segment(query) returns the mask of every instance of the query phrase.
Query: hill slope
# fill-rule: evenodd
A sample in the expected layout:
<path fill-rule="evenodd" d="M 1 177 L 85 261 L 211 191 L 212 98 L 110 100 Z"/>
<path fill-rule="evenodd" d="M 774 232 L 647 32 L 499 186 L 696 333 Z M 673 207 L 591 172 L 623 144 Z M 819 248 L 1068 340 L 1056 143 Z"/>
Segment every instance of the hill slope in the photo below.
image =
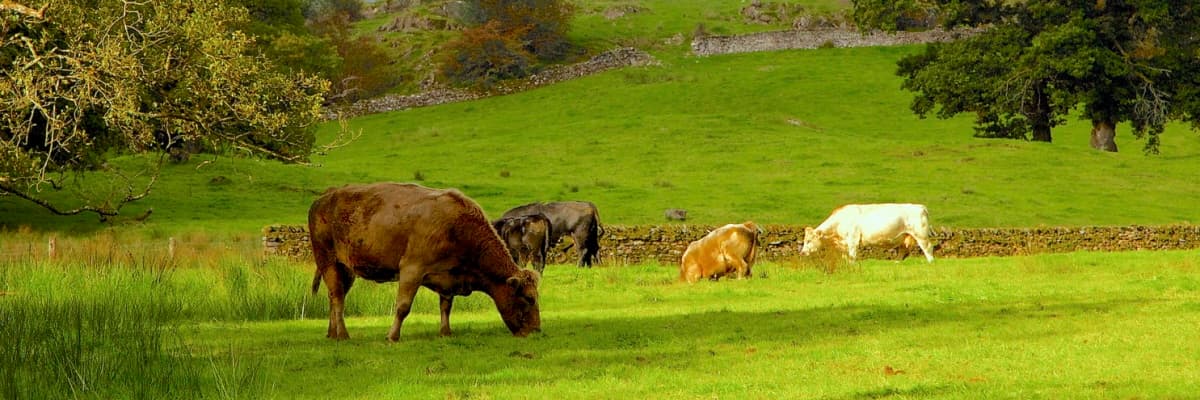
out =
<path fill-rule="evenodd" d="M 360 140 L 315 159 L 316 167 L 278 165 L 272 162 L 218 158 L 214 163 L 173 166 L 153 196 L 128 211 L 154 206 L 155 214 L 141 227 L 158 231 L 195 230 L 253 232 L 266 223 L 303 223 L 309 203 L 325 187 L 355 182 L 423 180 L 423 185 L 461 188 L 494 216 L 514 205 L 541 200 L 584 199 L 598 203 L 604 223 L 636 224 L 661 222 L 664 208 L 685 208 L 695 223 L 720 223 L 750 219 L 764 223 L 818 224 L 836 205 L 852 202 L 917 201 L 928 205 L 935 225 L 970 227 L 991 226 L 1158 224 L 1196 221 L 1199 142 L 1195 134 L 1179 126 L 1163 135 L 1163 156 L 1143 156 L 1125 127 L 1118 138 L 1127 152 L 1112 154 L 1087 149 L 1087 125 L 1075 122 L 1056 130 L 1055 144 L 973 138 L 968 119 L 920 120 L 906 109 L 911 95 L 898 89 L 900 80 L 892 75 L 895 60 L 917 47 L 774 52 L 704 58 L 684 57 L 659 67 L 613 71 L 533 91 L 472 102 L 368 116 L 352 120 L 349 125 L 364 132 Z M 31 225 L 37 229 L 95 229 L 94 217 L 56 218 L 26 204 L 5 199 L 0 204 L 4 226 Z M 212 183 L 217 176 L 228 177 L 228 183 Z"/>

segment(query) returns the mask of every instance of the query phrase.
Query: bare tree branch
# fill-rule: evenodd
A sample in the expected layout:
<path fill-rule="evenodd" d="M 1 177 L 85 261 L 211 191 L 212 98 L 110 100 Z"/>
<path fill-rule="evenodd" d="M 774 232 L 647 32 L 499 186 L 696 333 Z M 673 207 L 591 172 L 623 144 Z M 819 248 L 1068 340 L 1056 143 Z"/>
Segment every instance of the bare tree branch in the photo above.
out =
<path fill-rule="evenodd" d="M 40 20 L 44 19 L 44 13 L 50 3 L 45 4 L 39 9 L 35 9 L 7 0 L 0 0 L 0 11 L 12 11 L 26 16 L 32 18 Z"/>

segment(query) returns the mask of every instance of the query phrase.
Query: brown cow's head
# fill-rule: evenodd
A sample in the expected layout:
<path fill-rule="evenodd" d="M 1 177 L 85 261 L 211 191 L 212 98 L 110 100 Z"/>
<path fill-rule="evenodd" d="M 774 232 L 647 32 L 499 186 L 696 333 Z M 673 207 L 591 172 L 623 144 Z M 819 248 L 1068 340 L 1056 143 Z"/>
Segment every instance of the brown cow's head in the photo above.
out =
<path fill-rule="evenodd" d="M 540 274 L 532 270 L 521 269 L 514 275 L 506 280 L 506 284 L 512 289 L 513 296 L 504 306 L 498 298 L 497 304 L 500 309 L 502 318 L 514 336 L 524 337 L 531 333 L 540 331 L 540 312 L 538 302 L 538 293 L 537 289 L 540 279 Z"/>

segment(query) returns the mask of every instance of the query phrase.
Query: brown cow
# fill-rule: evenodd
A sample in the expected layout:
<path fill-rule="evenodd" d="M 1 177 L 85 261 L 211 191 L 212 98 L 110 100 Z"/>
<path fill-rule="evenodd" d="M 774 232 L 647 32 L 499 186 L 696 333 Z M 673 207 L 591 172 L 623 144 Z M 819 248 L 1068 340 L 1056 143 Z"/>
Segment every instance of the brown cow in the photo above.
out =
<path fill-rule="evenodd" d="M 716 280 L 732 271 L 738 279 L 751 276 L 756 254 L 756 245 L 760 230 L 752 221 L 741 224 L 729 224 L 711 231 L 701 239 L 691 242 L 682 257 L 680 268 L 680 280 L 692 283 L 702 279 Z"/>
<path fill-rule="evenodd" d="M 533 269 L 540 273 L 544 271 L 548 253 L 550 248 L 550 239 L 551 221 L 544 215 L 539 213 L 523 216 L 502 218 L 493 222 L 493 226 L 496 230 L 512 255 L 514 262 L 523 267 L 527 264 L 532 264 Z"/>
<path fill-rule="evenodd" d="M 449 316 L 454 296 L 465 296 L 479 290 L 492 297 L 505 324 L 515 336 L 524 336 L 541 329 L 537 289 L 540 273 L 518 267 L 476 203 L 456 190 L 437 190 L 411 184 L 378 183 L 368 185 L 353 185 L 329 189 L 314 202 L 309 211 L 309 232 L 317 268 L 312 284 L 314 294 L 323 278 L 329 292 L 330 306 L 328 337 L 335 339 L 348 339 L 343 316 L 344 300 L 356 277 L 379 282 L 398 281 L 398 290 L 394 322 L 386 337 L 393 342 L 399 339 L 401 325 L 408 314 L 418 287 L 425 286 L 440 295 L 441 335 L 450 335 Z"/>

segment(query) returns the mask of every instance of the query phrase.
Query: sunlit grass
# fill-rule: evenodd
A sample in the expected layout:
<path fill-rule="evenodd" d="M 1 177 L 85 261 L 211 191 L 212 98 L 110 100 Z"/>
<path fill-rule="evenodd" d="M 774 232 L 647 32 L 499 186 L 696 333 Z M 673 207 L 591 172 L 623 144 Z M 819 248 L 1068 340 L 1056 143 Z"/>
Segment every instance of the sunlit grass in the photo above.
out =
<path fill-rule="evenodd" d="M 445 398 L 655 398 L 872 398 L 889 396 L 951 398 L 1037 397 L 1041 398 L 1188 397 L 1198 373 L 1194 367 L 1196 316 L 1200 309 L 1200 259 L 1195 252 L 1077 253 L 1008 258 L 940 259 L 930 266 L 920 260 L 863 262 L 829 269 L 813 262 L 760 263 L 754 279 L 679 284 L 675 266 L 644 265 L 586 269 L 557 265 L 548 268 L 541 289 L 543 333 L 524 339 L 513 338 L 502 324 L 491 301 L 481 293 L 457 300 L 452 318 L 453 338 L 438 337 L 437 297 L 422 289 L 399 344 L 386 343 L 395 285 L 360 282 L 348 296 L 347 321 L 351 339 L 341 343 L 325 339 L 326 298 L 307 294 L 312 271 L 310 263 L 227 255 L 213 265 L 178 267 L 163 275 L 137 264 L 7 263 L 0 272 L 0 336 L 0 394 L 21 398 L 119 398 L 134 397 L 309 398 L 428 397 Z"/>

